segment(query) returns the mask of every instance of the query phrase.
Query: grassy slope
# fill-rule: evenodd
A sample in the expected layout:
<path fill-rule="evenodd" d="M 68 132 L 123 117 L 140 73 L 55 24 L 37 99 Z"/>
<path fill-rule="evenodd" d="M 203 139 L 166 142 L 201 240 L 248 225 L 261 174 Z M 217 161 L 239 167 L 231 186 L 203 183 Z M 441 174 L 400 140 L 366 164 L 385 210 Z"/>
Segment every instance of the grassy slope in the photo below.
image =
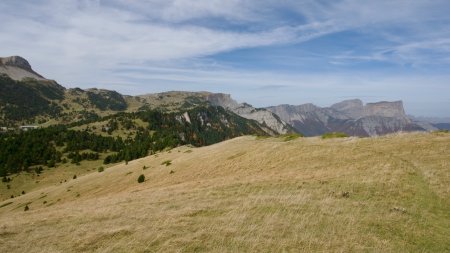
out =
<path fill-rule="evenodd" d="M 26 192 L 26 194 L 32 191 L 48 187 L 54 185 L 58 185 L 62 182 L 71 180 L 75 174 L 77 176 L 88 174 L 92 171 L 96 171 L 100 166 L 107 167 L 112 165 L 103 165 L 103 158 L 112 153 L 100 154 L 100 159 L 96 161 L 81 161 L 79 166 L 68 162 L 65 164 L 59 164 L 57 168 L 50 168 L 43 166 L 44 170 L 41 175 L 37 175 L 32 168 L 29 173 L 25 172 L 20 173 L 9 176 L 12 180 L 7 183 L 0 183 L 0 201 L 7 200 L 15 200 L 10 198 L 12 195 L 16 197 L 22 194 L 22 190 Z M 6 185 L 11 185 L 9 190 Z M 92 152 L 89 149 L 85 151 Z"/>
<path fill-rule="evenodd" d="M 0 203 L 0 252 L 76 252 L 80 251 L 111 252 L 232 252 L 328 251 L 338 252 L 359 251 L 392 252 L 450 252 L 450 155 L 450 134 L 418 134 L 414 133 L 374 138 L 344 138 L 340 139 L 300 138 L 288 142 L 282 139 L 243 137 L 207 147 L 192 149 L 184 147 L 109 168 L 101 173 L 95 172 L 61 184 L 38 190 L 17 198 Z M 138 185 L 137 176 L 144 173 L 147 181 Z M 171 166 L 160 165 L 167 160 L 172 160 Z M 26 202 L 31 210 L 23 212 Z"/>

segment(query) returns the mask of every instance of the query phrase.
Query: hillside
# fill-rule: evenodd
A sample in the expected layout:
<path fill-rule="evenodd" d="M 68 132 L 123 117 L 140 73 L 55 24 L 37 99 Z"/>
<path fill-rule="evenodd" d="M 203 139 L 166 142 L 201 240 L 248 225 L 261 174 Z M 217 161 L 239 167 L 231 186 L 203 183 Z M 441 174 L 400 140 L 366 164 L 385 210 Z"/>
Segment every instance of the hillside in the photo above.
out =
<path fill-rule="evenodd" d="M 138 96 L 145 104 L 144 106 L 151 108 L 160 108 L 166 111 L 178 111 L 205 105 L 219 106 L 244 118 L 251 120 L 257 121 L 267 134 L 273 135 L 292 133 L 297 132 L 291 126 L 282 120 L 275 114 L 263 108 L 256 108 L 246 103 L 238 103 L 236 100 L 232 99 L 230 94 L 203 92 L 192 92 L 170 91 L 160 93 Z"/>
<path fill-rule="evenodd" d="M 13 176 L 17 173 L 34 171 L 39 174 L 68 163 L 81 165 L 82 161 L 92 161 L 103 160 L 104 165 L 124 161 L 130 161 L 166 149 L 188 144 L 196 146 L 202 146 L 209 145 L 243 135 L 267 135 L 257 122 L 245 119 L 220 107 L 208 106 L 204 107 L 200 106 L 181 113 L 165 113 L 155 110 L 147 110 L 134 113 L 122 113 L 100 118 L 96 118 L 69 125 L 60 125 L 26 131 L 11 131 L 0 134 L 0 177 Z M 6 195 L 0 194 L 0 200 Z"/>
<path fill-rule="evenodd" d="M 45 126 L 57 124 L 67 124 L 83 120 L 106 116 L 126 111 L 136 111 L 144 104 L 133 98 L 121 95 L 120 93 L 114 91 L 95 89 L 84 90 L 77 88 L 71 89 L 67 89 L 53 80 L 26 78 L 20 80 L 16 80 L 5 74 L 0 73 L 0 126 L 16 127 L 20 125 L 29 124 Z"/>
<path fill-rule="evenodd" d="M 108 168 L 103 172 L 95 172 L 0 202 L 0 246 L 3 252 L 280 252 L 304 251 L 309 252 L 331 251 L 336 252 L 450 252 L 450 176 L 449 165 L 450 133 L 411 133 L 372 138 L 341 138 L 337 139 L 303 138 L 299 139 L 242 137 L 202 148 L 181 147 Z M 137 177 L 144 173 L 146 181 L 138 185 Z M 29 211 L 23 211 L 27 204 Z"/>

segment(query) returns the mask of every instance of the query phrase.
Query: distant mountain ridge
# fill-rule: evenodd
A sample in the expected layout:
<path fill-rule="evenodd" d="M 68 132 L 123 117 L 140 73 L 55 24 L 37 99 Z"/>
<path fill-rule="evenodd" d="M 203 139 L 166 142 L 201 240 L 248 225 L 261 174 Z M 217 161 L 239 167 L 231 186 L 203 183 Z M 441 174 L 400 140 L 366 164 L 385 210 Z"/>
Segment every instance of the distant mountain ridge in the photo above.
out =
<path fill-rule="evenodd" d="M 271 112 L 265 109 L 258 109 L 246 103 L 239 103 L 231 98 L 230 94 L 216 93 L 212 93 L 207 96 L 207 100 L 213 105 L 220 106 L 233 112 L 245 118 L 255 120 L 260 123 L 264 126 L 267 132 L 273 131 L 275 133 L 281 134 L 285 134 L 290 132 L 294 132 L 294 129 L 288 124 L 282 120 L 277 116 Z"/>
<path fill-rule="evenodd" d="M 335 131 L 344 132 L 350 135 L 365 136 L 372 136 L 401 131 L 418 131 L 443 129 L 448 128 L 447 122 L 430 122 L 421 118 L 408 117 L 405 113 L 402 101 L 369 103 L 365 104 L 359 99 L 346 100 L 335 104 L 329 107 L 319 107 L 313 104 L 271 106 L 266 108 L 256 108 L 246 103 L 239 103 L 228 94 L 204 92 L 173 91 L 135 96 L 127 96 L 114 91 L 94 88 L 85 90 L 78 88 L 67 89 L 56 82 L 45 78 L 34 71 L 27 60 L 19 56 L 13 56 L 0 58 L 0 126 L 16 126 L 22 124 L 42 124 L 47 125 L 61 123 L 65 124 L 114 114 L 120 112 L 134 112 L 147 109 L 155 109 L 167 112 L 182 112 L 201 106 L 220 106 L 233 113 L 248 120 L 256 121 L 265 132 L 271 135 L 299 132 L 307 136 L 313 136 Z"/>
<path fill-rule="evenodd" d="M 291 133 L 295 131 L 290 125 L 283 121 L 276 115 L 266 109 L 256 108 L 246 103 L 239 103 L 233 99 L 232 99 L 230 94 L 205 92 L 193 92 L 172 91 L 160 93 L 137 96 L 146 102 L 150 108 L 160 107 L 165 108 L 169 108 L 169 110 L 176 110 L 189 108 L 194 106 L 208 104 L 222 107 L 244 118 L 257 121 L 266 132 L 271 135 Z"/>
<path fill-rule="evenodd" d="M 289 123 L 298 131 L 308 136 L 320 135 L 329 132 L 343 132 L 350 135 L 363 136 L 375 136 L 400 131 L 422 131 L 426 129 L 412 122 L 405 113 L 402 101 L 389 102 L 385 101 L 374 103 L 367 103 L 365 106 L 362 101 L 357 99 L 343 101 L 324 108 L 319 107 L 312 104 L 305 104 L 296 106 L 290 105 L 283 105 L 268 107 L 267 109 L 278 115 L 283 120 Z"/>
<path fill-rule="evenodd" d="M 274 135 L 294 132 L 293 128 L 272 113 L 264 109 L 257 109 L 245 103 L 239 104 L 227 94 L 216 94 L 208 92 L 168 92 L 138 96 L 126 96 L 114 91 L 96 88 L 83 90 L 79 88 L 67 89 L 56 82 L 45 78 L 34 71 L 26 59 L 18 56 L 0 58 L 0 126 L 12 126 L 20 124 L 32 124 L 49 122 L 60 123 L 70 123 L 76 121 L 114 114 L 120 112 L 134 112 L 144 109 L 156 109 L 168 112 L 180 111 L 181 112 L 201 106 L 221 106 L 232 113 L 251 121 L 255 121 L 267 134 Z"/>

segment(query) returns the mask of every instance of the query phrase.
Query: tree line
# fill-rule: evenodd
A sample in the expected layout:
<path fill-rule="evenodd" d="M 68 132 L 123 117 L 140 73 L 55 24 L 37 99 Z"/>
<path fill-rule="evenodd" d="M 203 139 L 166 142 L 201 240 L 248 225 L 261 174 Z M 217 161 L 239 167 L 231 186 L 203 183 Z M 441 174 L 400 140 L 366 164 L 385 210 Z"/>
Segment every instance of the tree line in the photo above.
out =
<path fill-rule="evenodd" d="M 179 112 L 167 113 L 156 110 L 148 110 L 131 113 L 121 113 L 107 117 L 112 122 L 124 122 L 127 128 L 137 129 L 134 138 L 129 137 L 125 139 L 121 137 L 104 136 L 85 130 L 79 131 L 68 128 L 77 124 L 65 125 L 59 125 L 23 132 L 4 133 L 0 134 L 0 176 L 26 171 L 35 166 L 44 166 L 53 167 L 68 160 L 73 163 L 79 164 L 82 160 L 100 160 L 100 154 L 108 153 L 103 162 L 106 164 L 133 160 L 165 149 L 187 144 L 198 146 L 208 145 L 238 136 L 248 134 L 255 134 L 264 135 L 265 133 L 256 122 L 248 120 L 227 111 L 221 107 L 206 106 L 188 110 L 189 120 L 182 116 Z M 146 128 L 135 126 L 132 120 L 137 118 L 149 124 Z"/>

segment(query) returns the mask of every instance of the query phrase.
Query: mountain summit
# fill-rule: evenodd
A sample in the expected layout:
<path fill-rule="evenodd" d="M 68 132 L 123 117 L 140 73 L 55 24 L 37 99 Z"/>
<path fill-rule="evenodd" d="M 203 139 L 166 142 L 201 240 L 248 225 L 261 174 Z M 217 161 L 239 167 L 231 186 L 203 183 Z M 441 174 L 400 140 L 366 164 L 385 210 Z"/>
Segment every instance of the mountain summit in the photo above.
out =
<path fill-rule="evenodd" d="M 46 80 L 44 77 L 34 71 L 28 61 L 22 57 L 18 56 L 12 56 L 8 57 L 0 58 L 0 74 L 5 74 L 9 76 L 12 80 L 20 81 L 25 78 L 33 78 L 37 80 Z"/>

